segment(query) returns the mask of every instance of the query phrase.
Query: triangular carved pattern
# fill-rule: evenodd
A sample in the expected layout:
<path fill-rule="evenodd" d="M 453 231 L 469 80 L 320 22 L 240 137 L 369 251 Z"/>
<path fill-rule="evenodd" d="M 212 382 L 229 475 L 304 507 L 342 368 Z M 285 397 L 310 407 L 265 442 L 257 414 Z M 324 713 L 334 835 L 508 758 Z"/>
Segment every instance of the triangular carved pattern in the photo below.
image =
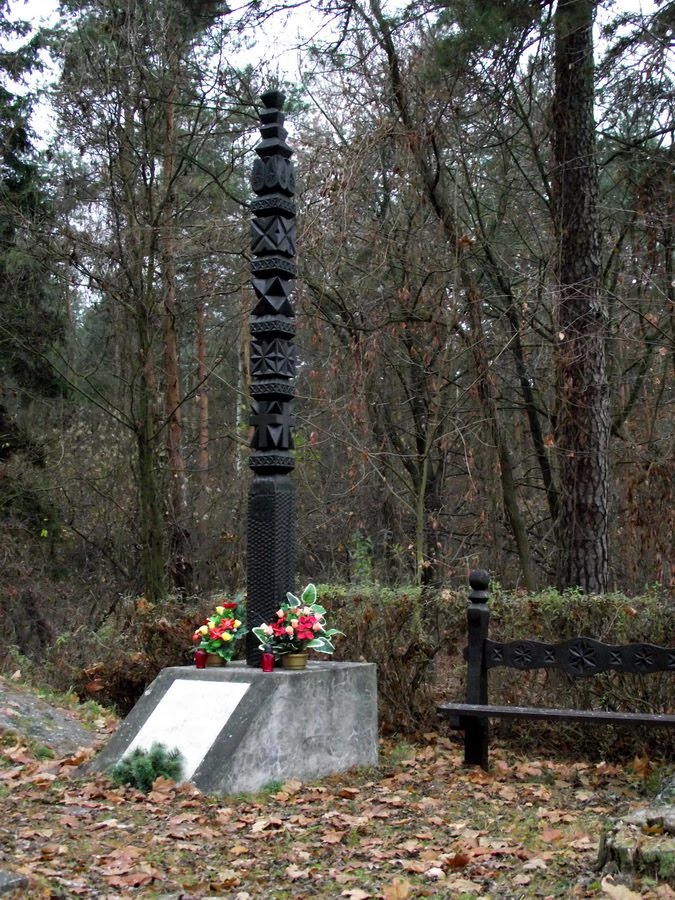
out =
<path fill-rule="evenodd" d="M 281 253 L 287 256 L 294 256 L 296 251 L 296 224 L 294 219 L 287 219 L 280 216 L 273 216 L 253 219 L 251 226 L 251 251 L 256 254 Z"/>
<path fill-rule="evenodd" d="M 251 400 L 251 409 L 250 424 L 255 427 L 251 443 L 252 448 L 259 450 L 288 450 L 293 449 L 293 444 L 291 431 L 294 421 L 291 411 L 291 404 L 285 401 L 277 400 Z"/>
<path fill-rule="evenodd" d="M 294 377 L 296 368 L 295 347 L 291 342 L 281 339 L 275 339 L 268 341 L 251 341 L 251 375 L 258 376 L 279 375 L 290 378 Z"/>
<path fill-rule="evenodd" d="M 290 317 L 295 315 L 289 299 L 295 284 L 289 280 L 274 276 L 266 279 L 252 279 L 252 284 L 256 294 L 258 302 L 252 311 L 254 315 L 284 315 Z"/>

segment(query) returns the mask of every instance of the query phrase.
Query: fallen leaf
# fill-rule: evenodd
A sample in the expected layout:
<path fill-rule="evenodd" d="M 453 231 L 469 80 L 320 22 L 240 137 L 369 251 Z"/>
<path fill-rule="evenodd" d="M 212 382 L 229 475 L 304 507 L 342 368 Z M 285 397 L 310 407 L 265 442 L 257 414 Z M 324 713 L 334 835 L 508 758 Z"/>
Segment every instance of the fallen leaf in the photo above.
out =
<path fill-rule="evenodd" d="M 463 852 L 459 852 L 444 860 L 447 866 L 453 869 L 465 868 L 470 862 L 470 856 Z"/>
<path fill-rule="evenodd" d="M 63 845 L 55 844 L 45 844 L 40 849 L 40 857 L 44 860 L 51 860 L 57 856 L 65 854 L 67 852 L 67 848 Z"/>
<path fill-rule="evenodd" d="M 465 893 L 483 895 L 483 888 L 478 884 L 466 879 L 461 878 L 459 879 L 455 879 L 445 882 L 444 889 L 453 891 L 459 894 Z"/>
<path fill-rule="evenodd" d="M 268 829 L 280 828 L 283 824 L 283 820 L 277 817 L 264 817 L 257 820 L 254 823 L 251 829 L 252 833 L 260 833 Z"/>
<path fill-rule="evenodd" d="M 395 878 L 392 883 L 384 888 L 382 894 L 383 900 L 407 900 L 411 894 L 411 887 L 410 882 L 404 879 Z"/>
<path fill-rule="evenodd" d="M 94 755 L 94 752 L 93 748 L 79 748 L 74 754 L 62 760 L 62 766 L 79 766 Z"/>
<path fill-rule="evenodd" d="M 107 828 L 111 828 L 125 830 L 133 828 L 133 826 L 124 823 L 120 823 L 116 818 L 112 818 L 91 824 L 86 830 L 95 831 Z"/>
<path fill-rule="evenodd" d="M 216 883 L 222 886 L 230 887 L 237 886 L 242 882 L 238 872 L 232 869 L 223 869 L 218 874 L 219 881 Z"/>
<path fill-rule="evenodd" d="M 412 854 L 419 852 L 420 848 L 419 842 L 415 840 L 409 840 L 397 845 L 398 848 Z"/>
<path fill-rule="evenodd" d="M 578 850 L 596 850 L 598 846 L 598 842 L 592 840 L 588 835 L 584 835 L 570 842 L 571 847 Z"/>
<path fill-rule="evenodd" d="M 355 788 L 342 788 L 336 792 L 337 796 L 348 799 L 353 798 L 359 795 L 360 790 Z"/>
<path fill-rule="evenodd" d="M 288 877 L 293 881 L 303 878 L 308 878 L 310 874 L 309 869 L 301 869 L 292 863 L 290 866 L 286 867 L 285 872 Z"/>
<path fill-rule="evenodd" d="M 168 821 L 169 826 L 176 826 L 181 824 L 194 822 L 200 817 L 196 814 L 192 813 L 183 813 L 178 815 L 172 816 Z"/>
<path fill-rule="evenodd" d="M 601 885 L 602 891 L 615 900 L 641 900 L 641 895 L 633 891 L 622 885 L 615 885 L 610 875 L 602 879 Z"/>
<path fill-rule="evenodd" d="M 632 766 L 633 770 L 636 775 L 644 780 L 649 776 L 652 766 L 648 757 L 640 757 L 636 756 L 633 761 Z"/>
<path fill-rule="evenodd" d="M 321 837 L 321 842 L 325 844 L 337 844 L 341 842 L 346 833 L 345 831 L 329 831 L 323 833 Z"/>
<path fill-rule="evenodd" d="M 547 866 L 546 862 L 540 858 L 534 858 L 527 861 L 523 866 L 523 871 L 542 870 L 546 870 Z"/>
<path fill-rule="evenodd" d="M 404 870 L 416 874 L 420 874 L 425 873 L 429 864 L 421 860 L 411 860 L 407 859 L 403 860 L 396 860 Z"/>
<path fill-rule="evenodd" d="M 281 790 L 291 795 L 296 794 L 302 789 L 302 782 L 296 779 L 291 779 L 283 784 Z"/>
<path fill-rule="evenodd" d="M 15 744 L 14 746 L 2 749 L 2 756 L 15 763 L 21 763 L 26 764 L 34 762 L 33 756 L 27 749 L 27 748 L 19 744 Z"/>
<path fill-rule="evenodd" d="M 510 786 L 505 785 L 500 788 L 497 793 L 500 798 L 509 802 L 514 801 L 518 797 L 518 793 L 516 789 Z"/>
<path fill-rule="evenodd" d="M 153 782 L 151 791 L 148 794 L 148 800 L 153 803 L 162 802 L 173 799 L 176 787 L 176 782 L 163 776 L 160 776 Z"/>
<path fill-rule="evenodd" d="M 240 844 L 237 844 L 230 848 L 228 852 L 231 856 L 241 856 L 245 855 L 249 853 L 249 849 L 245 846 Z"/>
<path fill-rule="evenodd" d="M 107 883 L 112 887 L 139 887 L 147 884 L 153 880 L 153 876 L 145 872 L 139 871 L 135 871 L 122 875 L 118 875 L 106 876 Z"/>
<path fill-rule="evenodd" d="M 341 896 L 349 898 L 349 900 L 369 900 L 373 895 L 357 888 L 358 889 L 346 890 L 341 893 Z"/>
<path fill-rule="evenodd" d="M 563 832 L 558 829 L 547 828 L 543 830 L 540 835 L 541 840 L 547 843 L 549 843 L 561 840 L 564 837 Z"/>

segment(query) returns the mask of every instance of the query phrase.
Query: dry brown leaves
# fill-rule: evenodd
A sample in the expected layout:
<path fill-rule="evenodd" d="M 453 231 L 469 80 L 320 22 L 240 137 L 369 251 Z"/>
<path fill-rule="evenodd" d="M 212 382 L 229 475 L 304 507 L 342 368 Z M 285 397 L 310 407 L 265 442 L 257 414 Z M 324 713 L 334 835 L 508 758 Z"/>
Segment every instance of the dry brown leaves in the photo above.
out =
<path fill-rule="evenodd" d="M 193 787 L 158 778 L 147 796 L 131 789 L 114 788 L 103 775 L 87 781 L 75 777 L 74 770 L 83 756 L 39 762 L 20 741 L 0 750 L 0 788 L 9 800 L 0 836 L 9 853 L 5 866 L 32 878 L 27 896 L 125 897 L 179 894 L 190 898 L 222 895 L 240 900 L 265 897 L 300 900 L 305 897 L 394 900 L 427 897 L 611 897 L 627 900 L 637 896 L 674 900 L 666 885 L 628 885 L 594 873 L 598 837 L 607 819 L 638 800 L 642 783 L 640 772 L 615 766 L 514 759 L 497 752 L 491 773 L 463 768 L 458 744 L 431 734 L 420 745 L 409 747 L 402 762 L 400 748 L 384 743 L 380 770 L 341 775 L 310 786 L 291 779 L 273 793 L 235 799 L 202 797 Z"/>

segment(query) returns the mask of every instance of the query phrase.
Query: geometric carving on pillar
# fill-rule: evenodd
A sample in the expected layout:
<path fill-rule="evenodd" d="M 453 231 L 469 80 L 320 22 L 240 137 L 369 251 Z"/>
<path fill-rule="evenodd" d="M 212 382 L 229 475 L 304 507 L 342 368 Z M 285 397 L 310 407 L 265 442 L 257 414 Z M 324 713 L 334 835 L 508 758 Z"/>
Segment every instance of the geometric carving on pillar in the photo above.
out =
<path fill-rule="evenodd" d="M 291 430 L 293 423 L 293 417 L 291 413 L 291 402 L 277 399 L 267 400 L 258 400 L 252 399 L 250 403 L 251 413 L 249 424 L 253 426 L 254 430 L 251 442 L 251 447 L 256 450 L 288 450 L 293 449 Z"/>
<path fill-rule="evenodd" d="M 290 341 L 276 338 L 271 340 L 255 340 L 251 342 L 250 355 L 251 375 L 256 376 L 281 376 L 290 378 L 294 377 L 296 362 L 294 344 Z"/>
<path fill-rule="evenodd" d="M 281 253 L 287 256 L 295 256 L 296 225 L 294 219 L 287 219 L 280 216 L 271 216 L 253 219 L 251 226 L 251 251 L 257 254 Z"/>
<path fill-rule="evenodd" d="M 284 194 L 293 194 L 295 190 L 295 176 L 293 164 L 290 160 L 277 155 L 273 155 L 265 159 L 261 158 L 255 160 L 252 173 L 251 183 L 254 191 L 259 194 L 262 190 L 279 191 Z"/>
<path fill-rule="evenodd" d="M 252 260 L 251 266 L 251 270 L 254 276 L 259 277 L 268 277 L 274 275 L 280 275 L 289 278 L 295 277 L 296 273 L 296 268 L 294 263 L 288 258 L 278 255 L 264 256 L 257 259 Z"/>
<path fill-rule="evenodd" d="M 251 385 L 250 390 L 250 396 L 258 398 L 263 397 L 267 399 L 274 397 L 279 397 L 291 400 L 295 395 L 295 389 L 292 382 L 284 380 L 264 380 Z"/>
<path fill-rule="evenodd" d="M 286 338 L 292 342 L 295 335 L 295 325 L 292 317 L 276 316 L 259 316 L 251 319 L 249 323 L 249 332 L 252 340 L 257 340 L 270 339 L 274 337 Z"/>
<path fill-rule="evenodd" d="M 294 217 L 296 212 L 295 202 L 290 198 L 280 194 L 272 194 L 256 198 L 251 204 L 251 212 L 257 215 L 269 215 L 274 213 L 288 217 Z"/>
<path fill-rule="evenodd" d="M 253 278 L 252 282 L 258 301 L 252 312 L 255 316 L 273 315 L 294 316 L 294 312 L 289 299 L 294 287 L 293 281 L 275 276 L 267 278 Z"/>

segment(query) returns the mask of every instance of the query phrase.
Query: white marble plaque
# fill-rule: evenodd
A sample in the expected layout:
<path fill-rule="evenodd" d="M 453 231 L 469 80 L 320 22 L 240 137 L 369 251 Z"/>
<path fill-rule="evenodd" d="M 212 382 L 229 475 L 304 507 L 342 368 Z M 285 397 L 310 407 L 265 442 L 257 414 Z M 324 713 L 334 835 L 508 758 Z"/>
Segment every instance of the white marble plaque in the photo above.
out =
<path fill-rule="evenodd" d="M 148 749 L 156 742 L 161 743 L 171 750 L 178 748 L 184 757 L 183 780 L 190 780 L 249 687 L 249 683 L 188 680 L 175 680 L 126 750 L 124 756 L 137 748 Z"/>

